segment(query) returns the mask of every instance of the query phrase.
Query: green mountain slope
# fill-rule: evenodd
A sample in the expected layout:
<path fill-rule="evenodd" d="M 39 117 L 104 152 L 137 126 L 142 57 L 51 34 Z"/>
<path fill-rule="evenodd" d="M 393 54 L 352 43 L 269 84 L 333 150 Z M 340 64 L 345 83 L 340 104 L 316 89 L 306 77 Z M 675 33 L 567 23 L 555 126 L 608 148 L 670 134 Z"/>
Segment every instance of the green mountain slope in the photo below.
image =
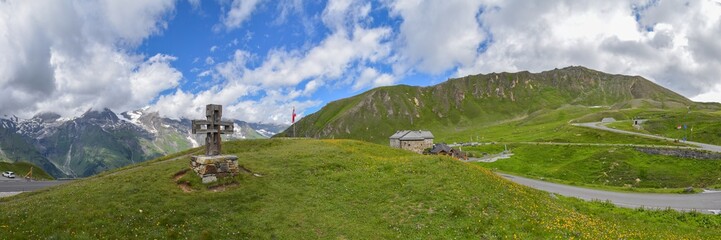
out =
<path fill-rule="evenodd" d="M 518 238 L 522 239 L 577 238 L 595 239 L 648 238 L 709 238 L 720 234 L 721 219 L 717 216 L 691 213 L 621 209 L 605 203 L 591 203 L 555 196 L 512 183 L 482 168 L 446 157 L 424 156 L 383 146 L 350 140 L 276 140 L 229 141 L 224 147 L 225 152 L 239 155 L 240 164 L 258 175 L 244 174 L 238 178 L 238 183 L 221 189 L 185 192 L 176 184 L 175 176 L 188 168 L 188 157 L 181 154 L 170 156 L 44 190 L 0 199 L 0 236 L 11 238 L 58 238 L 62 239 L 137 238 L 298 239 L 376 239 L 399 238 L 423 239 L 434 238 Z"/>
<path fill-rule="evenodd" d="M 682 108 L 695 103 L 684 97 L 638 76 L 611 75 L 581 67 L 570 67 L 538 73 L 521 72 L 515 73 L 495 73 L 452 79 L 440 84 L 429 87 L 396 86 L 376 88 L 356 96 L 331 102 L 316 113 L 307 116 L 295 124 L 295 134 L 292 126 L 278 136 L 318 137 L 323 138 L 351 138 L 380 143 L 385 143 L 388 137 L 397 130 L 406 129 L 428 129 L 441 136 L 472 126 L 483 125 L 491 125 L 505 121 L 523 119 L 539 111 L 557 109 L 567 105 L 584 106 L 602 106 L 615 109 L 644 107 L 664 109 Z"/>
<path fill-rule="evenodd" d="M 146 143 L 150 141 L 151 137 L 146 135 L 131 124 L 122 124 L 115 114 L 106 109 L 102 111 L 88 111 L 82 117 L 63 123 L 60 127 L 38 139 L 32 139 L 45 156 L 62 169 L 70 177 L 86 177 L 104 171 L 151 159 L 162 155 L 156 148 L 148 147 Z"/>
<path fill-rule="evenodd" d="M 22 135 L 16 133 L 14 123 L 0 118 L 0 162 L 18 163 L 22 163 L 24 162 L 32 164 L 39 167 L 53 176 L 58 177 L 66 176 L 66 175 L 47 158 L 40 153 L 34 146 L 26 141 Z"/>

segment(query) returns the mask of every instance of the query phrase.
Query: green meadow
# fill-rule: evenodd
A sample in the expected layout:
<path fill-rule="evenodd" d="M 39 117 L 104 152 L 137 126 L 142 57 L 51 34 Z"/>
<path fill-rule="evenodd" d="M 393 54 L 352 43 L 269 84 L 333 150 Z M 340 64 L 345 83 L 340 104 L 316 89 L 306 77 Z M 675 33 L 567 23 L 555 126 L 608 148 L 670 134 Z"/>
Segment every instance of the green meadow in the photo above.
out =
<path fill-rule="evenodd" d="M 188 155 L 200 151 L 195 149 L 43 190 L 0 199 L 0 237 L 14 239 L 105 239 L 109 238 L 178 239 L 301 239 L 472 238 L 495 239 L 517 238 L 524 239 L 576 238 L 595 239 L 687 239 L 713 238 L 721 234 L 721 217 L 693 212 L 657 211 L 618 208 L 608 203 L 583 201 L 549 194 L 510 182 L 475 164 L 465 163 L 446 157 L 420 155 L 379 145 L 351 140 L 304 140 L 274 139 L 227 142 L 224 146 L 225 153 L 237 154 L 240 164 L 251 173 L 244 173 L 219 185 L 203 185 L 188 169 Z"/>
<path fill-rule="evenodd" d="M 508 159 L 502 159 L 492 163 L 477 163 L 481 166 L 504 172 L 518 174 L 534 178 L 574 185 L 622 191 L 657 192 L 682 192 L 684 188 L 690 187 L 699 188 L 721 188 L 721 160 L 701 160 L 649 154 L 637 150 L 633 147 L 581 146 L 565 146 L 522 144 L 510 144 L 509 147 L 514 155 Z M 480 155 L 484 153 L 495 153 L 503 151 L 504 145 L 469 147 L 463 147 L 463 150 Z"/>

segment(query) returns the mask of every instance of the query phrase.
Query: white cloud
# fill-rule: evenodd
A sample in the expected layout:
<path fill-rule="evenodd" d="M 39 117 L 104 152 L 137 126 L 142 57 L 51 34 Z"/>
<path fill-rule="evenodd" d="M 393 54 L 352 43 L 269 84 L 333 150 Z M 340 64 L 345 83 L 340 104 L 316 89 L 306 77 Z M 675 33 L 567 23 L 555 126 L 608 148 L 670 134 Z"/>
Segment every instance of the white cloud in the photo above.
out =
<path fill-rule="evenodd" d="M 713 87 L 709 88 L 707 91 L 692 98 L 691 99 L 695 101 L 704 102 L 721 102 L 721 84 L 718 84 Z"/>
<path fill-rule="evenodd" d="M 188 0 L 188 2 L 194 10 L 195 9 L 199 9 L 201 5 L 201 1 L 199 0 Z"/>
<path fill-rule="evenodd" d="M 318 90 L 318 88 L 322 86 L 322 83 L 319 83 L 322 81 L 316 80 L 312 80 L 307 82 L 304 89 L 302 93 L 303 96 L 309 96 L 317 90 Z"/>
<path fill-rule="evenodd" d="M 395 81 L 395 79 L 392 75 L 388 74 L 381 74 L 376 70 L 372 68 L 365 68 L 360 74 L 358 78 L 352 88 L 355 91 L 368 87 L 375 87 L 392 85 Z"/>
<path fill-rule="evenodd" d="M 176 60 L 176 58 L 171 56 L 158 54 L 152 57 L 140 65 L 137 70 L 132 73 L 130 77 L 130 83 L 132 99 L 134 102 L 133 106 L 142 106 L 158 96 L 159 92 L 172 88 L 177 87 L 180 79 L 182 78 L 182 73 L 170 66 L 170 62 Z"/>
<path fill-rule="evenodd" d="M 694 96 L 707 91 L 721 79 L 721 40 L 721 20 L 721 5 L 711 1 L 696 1 L 688 2 L 666 1 L 652 2 L 648 7 L 639 7 L 644 4 L 637 1 L 582 1 L 558 0 L 538 2 L 518 1 L 489 1 L 480 17 L 482 25 L 487 28 L 492 37 L 492 43 L 485 52 L 478 54 L 473 64 L 460 64 L 458 71 L 459 76 L 484 72 L 516 71 L 521 70 L 539 71 L 572 65 L 581 65 L 607 72 L 643 76 L 686 96 Z M 634 6 L 641 20 L 636 22 Z"/>
<path fill-rule="evenodd" d="M 256 100 L 239 100 L 235 94 L 239 93 L 243 94 L 247 94 L 251 91 L 257 91 L 257 89 L 253 90 L 247 88 L 248 86 L 237 85 L 228 87 L 210 89 L 197 94 L 194 94 L 178 90 L 173 94 L 160 97 L 156 104 L 150 109 L 159 111 L 164 115 L 173 118 L 185 118 L 194 119 L 203 116 L 204 112 L 204 106 L 209 103 L 222 104 L 224 107 L 224 118 L 238 119 L 251 122 L 280 123 L 290 123 L 290 115 L 292 107 L 296 107 L 299 114 L 305 109 L 318 106 L 321 101 L 313 100 L 308 100 L 302 101 L 294 100 L 298 93 L 281 90 L 267 90 L 266 96 Z"/>
<path fill-rule="evenodd" d="M 354 61 L 369 61 L 374 62 L 387 56 L 390 51 L 390 46 L 384 42 L 389 37 L 390 29 L 386 28 L 377 28 L 371 29 L 355 28 L 350 37 L 340 31 L 330 35 L 317 46 L 306 52 L 276 50 L 271 52 L 260 67 L 253 69 L 248 69 L 241 74 L 246 82 L 253 82 L 268 87 L 294 86 L 310 78 L 336 79 L 342 76 Z M 242 76 L 225 75 L 226 79 L 237 79 Z"/>
<path fill-rule="evenodd" d="M 142 106 L 163 90 L 175 86 L 182 75 L 168 64 L 175 57 L 160 54 L 146 60 L 144 55 L 133 54 L 133 49 L 148 37 L 165 29 L 167 24 L 162 18 L 173 10 L 175 1 L 62 1 L 0 1 L 0 45 L 0 52 L 14 54 L 0 54 L 0 112 L 27 117 L 38 111 L 54 111 L 66 116 L 74 116 L 90 108 L 108 107 L 119 110 Z M 139 89 L 136 84 L 151 84 L 150 88 Z"/>
<path fill-rule="evenodd" d="M 322 22 L 333 31 L 338 32 L 344 32 L 352 28 L 367 19 L 371 8 L 371 4 L 372 3 L 354 0 L 329 0 L 322 14 Z"/>
<path fill-rule="evenodd" d="M 115 110 L 127 110 L 143 106 L 157 99 L 154 107 L 167 116 L 197 118 L 207 102 L 226 105 L 228 116 L 250 121 L 289 122 L 287 112 L 294 104 L 300 112 L 319 103 L 313 96 L 325 88 L 347 88 L 354 91 L 397 83 L 407 74 L 442 74 L 450 70 L 459 76 L 478 73 L 522 70 L 539 71 L 572 65 L 582 65 L 608 72 L 644 76 L 696 100 L 721 100 L 721 40 L 721 5 L 713 1 L 672 2 L 666 1 L 574 1 L 570 0 L 532 1 L 459 0 L 439 1 L 407 0 L 372 2 L 357 0 L 330 0 L 320 14 L 300 19 L 322 25 L 311 27 L 328 30 L 319 42 L 316 37 L 297 48 L 278 46 L 260 54 L 244 44 L 266 35 L 248 30 L 225 39 L 235 38 L 230 43 L 209 47 L 213 57 L 195 58 L 192 63 L 207 63 L 206 69 L 191 69 L 198 83 L 165 96 L 158 96 L 161 92 L 178 87 L 183 75 L 171 65 L 176 57 L 165 54 L 146 56 L 135 51 L 150 36 L 162 33 L 168 25 L 164 18 L 174 13 L 174 1 L 44 1 L 0 1 L 0 52 L 14 54 L 0 54 L 0 113 L 19 114 L 48 110 L 60 111 L 65 116 L 78 114 L 90 107 L 109 107 Z M 265 2 L 258 0 L 221 0 L 220 22 L 215 26 L 229 31 L 243 27 Z M 303 14 L 300 0 L 287 0 L 278 4 L 280 22 L 287 22 L 292 14 Z M 377 22 L 371 15 L 387 10 L 392 22 Z M 222 56 L 227 48 L 233 52 L 229 60 Z M 199 6 L 199 1 L 189 0 L 190 6 Z M 392 73 L 380 71 L 392 68 Z"/>
<path fill-rule="evenodd" d="M 224 25 L 228 30 L 232 30 L 240 27 L 251 15 L 261 1 L 259 0 L 234 0 L 231 4 L 230 8 L 227 13 L 223 16 L 222 21 Z"/>
<path fill-rule="evenodd" d="M 154 108 L 163 110 L 161 114 L 168 116 L 192 118 L 200 115 L 200 109 L 186 109 L 181 106 L 203 106 L 209 102 L 225 105 L 227 116 L 247 121 L 257 121 L 283 123 L 290 123 L 289 112 L 294 105 L 300 114 L 307 108 L 317 106 L 320 102 L 316 100 L 296 100 L 302 97 L 311 97 L 317 90 L 331 82 L 342 81 L 356 70 L 357 66 L 383 61 L 391 54 L 391 29 L 387 27 L 367 28 L 360 26 L 361 18 L 341 13 L 356 10 L 348 7 L 340 9 L 338 15 L 356 19 L 351 21 L 339 20 L 343 24 L 335 25 L 334 21 L 328 21 L 333 32 L 314 46 L 305 51 L 297 50 L 273 49 L 262 59 L 260 64 L 250 62 L 259 57 L 247 51 L 237 49 L 230 60 L 216 64 L 213 75 L 215 79 L 221 80 L 222 84 L 194 94 L 178 90 L 174 94 L 160 97 Z M 396 78 L 373 69 L 362 78 L 358 78 L 358 87 L 385 85 L 393 83 Z M 334 3 L 330 2 L 328 7 L 332 8 Z M 324 15 L 332 11 L 325 9 Z M 251 98 L 260 97 L 256 100 L 247 100 Z M 367 14 L 368 9 L 360 11 Z"/>
<path fill-rule="evenodd" d="M 412 68 L 425 72 L 436 74 L 458 65 L 471 65 L 477 56 L 477 51 L 482 41 L 487 38 L 480 25 L 477 16 L 481 9 L 481 1 L 475 0 L 424 1 L 410 0 L 399 0 L 390 3 L 391 14 L 402 18 L 398 39 L 398 45 L 401 61 L 396 64 L 396 71 L 403 71 Z"/>

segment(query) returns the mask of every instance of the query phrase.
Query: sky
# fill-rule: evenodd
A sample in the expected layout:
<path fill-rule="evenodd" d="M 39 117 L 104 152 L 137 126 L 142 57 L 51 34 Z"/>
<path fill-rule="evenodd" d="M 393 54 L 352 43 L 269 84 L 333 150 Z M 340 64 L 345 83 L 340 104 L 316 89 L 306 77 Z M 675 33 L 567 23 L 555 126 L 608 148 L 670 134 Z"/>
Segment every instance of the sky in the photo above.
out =
<path fill-rule="evenodd" d="M 109 108 L 117 113 L 146 107 L 172 118 L 200 118 L 206 104 L 224 104 L 224 117 L 263 123 L 290 123 L 293 107 L 300 117 L 313 113 L 329 102 L 359 94 L 375 87 L 402 84 L 421 86 L 435 85 L 451 78 L 483 73 L 525 71 L 538 72 L 570 66 L 582 66 L 610 73 L 642 76 L 696 101 L 721 101 L 721 0 L 677 1 L 650 0 L 603 1 L 551 0 L 545 1 L 501 0 L 393 0 L 371 1 L 349 0 L 177 0 L 66 0 L 0 0 L 0 116 L 11 115 L 27 118 L 41 112 L 56 112 L 65 117 L 78 116 L 89 109 Z"/>

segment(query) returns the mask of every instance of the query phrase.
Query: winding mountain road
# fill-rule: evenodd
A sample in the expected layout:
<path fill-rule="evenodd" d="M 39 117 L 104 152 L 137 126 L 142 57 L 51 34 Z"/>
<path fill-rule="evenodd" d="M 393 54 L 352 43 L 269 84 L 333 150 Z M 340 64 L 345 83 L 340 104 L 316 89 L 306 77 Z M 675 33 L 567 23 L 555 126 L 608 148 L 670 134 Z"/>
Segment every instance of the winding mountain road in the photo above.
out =
<path fill-rule="evenodd" d="M 604 125 L 604 123 L 598 122 L 593 122 L 589 123 L 576 123 L 571 125 L 590 128 L 607 131 L 624 134 L 640 136 L 650 138 L 665 140 L 669 141 L 673 141 L 676 139 L 666 137 L 648 134 L 641 133 L 610 128 Z M 715 152 L 721 152 L 721 146 L 702 143 L 689 141 L 683 141 L 682 143 L 698 147 L 703 150 Z"/>
<path fill-rule="evenodd" d="M 664 194 L 642 193 L 628 193 L 604 191 L 553 183 L 521 177 L 503 173 L 499 175 L 512 181 L 526 186 L 541 190 L 566 196 L 575 197 L 586 200 L 594 200 L 609 201 L 618 206 L 632 208 L 637 208 L 664 209 L 669 208 L 682 211 L 687 211 L 696 210 L 703 213 L 718 213 L 721 208 L 721 192 L 714 192 L 694 194 Z"/>
<path fill-rule="evenodd" d="M 721 213 L 721 192 L 711 192 L 696 194 L 664 194 L 642 193 L 628 193 L 605 191 L 553 183 L 516 176 L 504 173 L 500 175 L 512 181 L 523 185 L 541 190 L 566 196 L 574 197 L 586 200 L 594 200 L 609 201 L 620 207 L 639 208 L 664 209 L 669 208 L 682 211 L 687 211 L 696 210 L 703 213 L 716 214 Z M 591 123 L 584 123 L 572 124 L 576 126 L 584 127 L 613 132 L 671 141 L 675 139 L 665 137 L 628 131 L 621 130 L 610 128 L 599 122 L 593 122 Z M 721 146 L 695 142 L 685 141 L 686 144 L 694 146 L 704 150 L 716 152 L 721 152 Z"/>

